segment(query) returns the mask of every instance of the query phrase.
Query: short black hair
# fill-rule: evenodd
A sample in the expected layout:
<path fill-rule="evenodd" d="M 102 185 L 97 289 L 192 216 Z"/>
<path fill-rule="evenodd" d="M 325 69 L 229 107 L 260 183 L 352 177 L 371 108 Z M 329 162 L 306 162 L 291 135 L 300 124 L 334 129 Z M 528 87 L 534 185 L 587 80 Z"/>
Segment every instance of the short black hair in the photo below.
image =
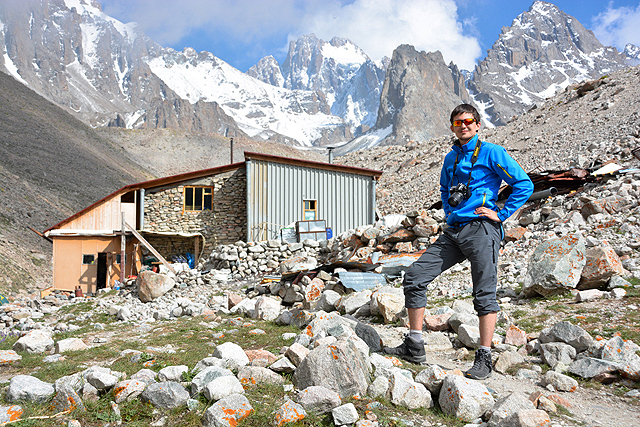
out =
<path fill-rule="evenodd" d="M 464 113 L 468 113 L 472 114 L 477 123 L 480 124 L 480 116 L 476 108 L 469 104 L 461 104 L 454 108 L 454 109 L 451 113 L 450 118 L 450 122 L 453 123 L 454 117 L 460 114 Z"/>

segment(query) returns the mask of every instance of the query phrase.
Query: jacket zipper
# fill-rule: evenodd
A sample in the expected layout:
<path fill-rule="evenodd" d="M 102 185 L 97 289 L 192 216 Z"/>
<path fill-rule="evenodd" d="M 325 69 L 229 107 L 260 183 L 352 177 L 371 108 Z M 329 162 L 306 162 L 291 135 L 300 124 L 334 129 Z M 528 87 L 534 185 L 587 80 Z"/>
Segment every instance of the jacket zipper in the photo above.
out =
<path fill-rule="evenodd" d="M 505 174 L 510 178 L 514 178 L 506 171 L 506 169 L 499 164 L 496 163 L 497 166 L 502 169 Z"/>

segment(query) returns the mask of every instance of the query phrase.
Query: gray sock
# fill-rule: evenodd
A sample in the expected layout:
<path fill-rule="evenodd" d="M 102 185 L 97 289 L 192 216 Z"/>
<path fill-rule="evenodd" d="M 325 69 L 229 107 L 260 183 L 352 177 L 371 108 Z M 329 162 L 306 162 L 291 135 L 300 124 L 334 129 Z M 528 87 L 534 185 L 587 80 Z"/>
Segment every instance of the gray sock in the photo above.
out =
<path fill-rule="evenodd" d="M 423 341 L 422 332 L 421 330 L 410 330 L 409 332 L 409 336 L 410 336 L 414 339 L 419 342 L 421 342 Z"/>

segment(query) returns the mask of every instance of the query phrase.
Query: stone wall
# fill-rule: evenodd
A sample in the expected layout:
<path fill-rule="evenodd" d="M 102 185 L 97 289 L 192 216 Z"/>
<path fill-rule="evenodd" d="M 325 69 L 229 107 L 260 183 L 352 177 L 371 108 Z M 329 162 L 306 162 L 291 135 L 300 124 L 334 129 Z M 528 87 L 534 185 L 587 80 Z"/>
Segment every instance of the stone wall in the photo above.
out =
<path fill-rule="evenodd" d="M 246 173 L 244 167 L 236 170 L 226 172 L 182 183 L 176 186 L 164 187 L 147 191 L 145 195 L 144 220 L 144 230 L 149 232 L 200 233 L 205 237 L 205 246 L 202 256 L 208 257 L 213 247 L 220 244 L 229 244 L 246 239 L 246 226 L 247 222 L 246 203 Z M 213 210 L 184 211 L 184 186 L 213 186 Z M 169 255 L 174 254 L 176 250 L 184 250 L 193 253 L 194 248 L 193 239 L 186 241 L 180 239 L 157 236 L 152 239 L 160 246 L 161 253 Z"/>

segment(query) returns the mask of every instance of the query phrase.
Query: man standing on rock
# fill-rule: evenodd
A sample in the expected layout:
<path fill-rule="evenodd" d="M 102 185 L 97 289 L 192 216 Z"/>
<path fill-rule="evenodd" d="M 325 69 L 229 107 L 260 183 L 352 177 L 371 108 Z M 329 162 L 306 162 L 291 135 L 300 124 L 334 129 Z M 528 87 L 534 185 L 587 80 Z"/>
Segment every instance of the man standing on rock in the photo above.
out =
<path fill-rule="evenodd" d="M 474 307 L 479 317 L 480 345 L 476 353 L 473 367 L 465 372 L 465 376 L 474 379 L 486 379 L 492 373 L 491 344 L 499 307 L 496 296 L 497 278 L 497 263 L 503 232 L 501 223 L 509 217 L 528 200 L 533 191 L 533 184 L 522 168 L 501 146 L 480 141 L 477 134 L 480 128 L 480 115 L 472 105 L 461 104 L 451 112 L 451 130 L 457 138 L 450 152 L 446 155 L 441 172 L 440 183 L 441 196 L 448 226 L 434 244 L 416 261 L 405 272 L 403 283 L 410 330 L 399 347 L 383 349 L 386 353 L 398 356 L 414 363 L 424 362 L 426 358 L 422 333 L 428 286 L 437 276 L 454 265 L 466 259 L 470 261 L 473 286 Z M 496 204 L 500 187 L 503 180 L 511 186 L 513 190 L 501 210 Z"/>

